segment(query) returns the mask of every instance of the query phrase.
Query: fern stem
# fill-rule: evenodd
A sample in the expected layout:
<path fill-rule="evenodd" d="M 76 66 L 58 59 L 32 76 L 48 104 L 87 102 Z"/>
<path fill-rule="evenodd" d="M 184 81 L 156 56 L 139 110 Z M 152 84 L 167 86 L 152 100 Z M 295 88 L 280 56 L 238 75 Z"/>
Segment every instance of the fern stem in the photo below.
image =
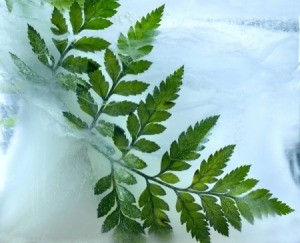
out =
<path fill-rule="evenodd" d="M 210 191 L 205 191 L 207 192 L 201 191 L 202 192 L 198 191 L 192 190 L 188 188 L 181 188 L 174 186 L 173 186 L 158 179 L 152 176 L 150 176 L 136 169 L 130 167 L 125 164 L 120 162 L 120 160 L 109 160 L 113 163 L 116 163 L 125 168 L 139 175 L 144 178 L 145 178 L 146 181 L 150 181 L 149 180 L 166 187 L 169 188 L 175 192 L 175 194 L 178 194 L 178 192 L 186 192 L 190 193 L 195 194 L 201 197 L 202 196 L 206 195 L 213 196 L 221 198 L 223 197 L 227 197 L 235 200 L 237 198 L 233 196 L 228 194 L 222 194 L 214 193 Z"/>
<path fill-rule="evenodd" d="M 69 51 L 73 49 L 73 44 L 74 46 L 75 41 L 72 41 L 68 46 L 64 52 L 62 53 L 61 54 L 60 58 L 55 66 L 55 68 L 54 66 L 52 70 L 54 74 L 55 73 L 57 73 L 55 72 L 59 69 L 57 68 L 60 68 L 64 59 L 68 53 Z"/>
<path fill-rule="evenodd" d="M 89 129 L 92 130 L 95 126 L 99 118 L 106 106 L 107 102 L 113 94 L 116 87 L 119 82 L 125 75 L 126 74 L 122 71 L 119 75 L 117 79 L 114 82 L 113 80 L 113 84 L 109 92 L 105 98 L 104 97 L 103 102 L 99 110 L 93 120 L 91 124 Z"/>

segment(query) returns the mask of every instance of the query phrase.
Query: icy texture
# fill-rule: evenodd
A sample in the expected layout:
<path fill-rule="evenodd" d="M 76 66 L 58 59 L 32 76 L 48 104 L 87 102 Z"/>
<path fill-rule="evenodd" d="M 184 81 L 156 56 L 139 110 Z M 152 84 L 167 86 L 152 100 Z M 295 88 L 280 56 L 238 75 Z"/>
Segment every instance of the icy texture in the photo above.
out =
<path fill-rule="evenodd" d="M 298 72 L 298 22 L 297 18 L 300 2 L 289 0 L 246 1 L 242 0 L 212 1 L 191 0 L 183 2 L 175 1 L 166 4 L 166 14 L 153 52 L 149 58 L 155 63 L 148 74 L 143 75 L 143 79 L 154 85 L 163 79 L 177 68 L 184 64 L 186 69 L 183 89 L 173 116 L 167 123 L 168 129 L 158 142 L 162 145 L 164 152 L 170 142 L 176 138 L 181 130 L 207 116 L 221 114 L 220 120 L 203 157 L 223 146 L 233 143 L 237 144 L 236 152 L 230 165 L 231 169 L 242 163 L 252 164 L 251 176 L 260 179 L 260 186 L 271 189 L 275 196 L 285 201 L 297 211 L 289 216 L 265 219 L 256 222 L 254 226 L 245 223 L 242 233 L 232 230 L 230 238 L 221 237 L 213 233 L 212 242 L 296 243 L 300 241 L 299 227 L 300 223 L 299 203 L 300 193 L 292 178 L 286 154 L 287 149 L 293 149 L 298 142 L 298 109 L 299 105 Z M 0 60 L 4 77 L 8 77 L 10 87 L 21 97 L 20 111 L 13 143 L 5 157 L 0 154 L 0 171 L 5 172 L 6 183 L 4 188 L 0 193 L 0 242 L 68 242 L 82 241 L 87 242 L 111 242 L 110 236 L 99 236 L 101 221 L 96 219 L 96 210 L 99 199 L 93 195 L 93 185 L 98 178 L 109 170 L 103 158 L 99 158 L 94 150 L 87 150 L 86 141 L 89 136 L 81 136 L 65 126 L 60 112 L 68 106 L 73 97 L 62 99 L 59 92 L 40 86 L 35 88 L 22 80 L 17 73 L 7 51 L 17 53 L 29 66 L 38 64 L 31 53 L 26 37 L 26 23 L 31 22 L 49 42 L 48 21 L 51 11 L 36 4 L 22 8 L 16 5 L 13 14 L 6 13 L 5 4 L 1 3 L 0 32 L 5 34 L 0 39 L 1 55 Z M 114 43 L 120 31 L 124 32 L 133 21 L 166 1 L 139 2 L 141 1 L 121 1 L 120 13 L 113 20 L 118 24 L 102 34 Z M 170 216 L 175 226 L 174 236 L 169 242 L 188 242 L 190 237 L 180 225 L 177 215 L 173 209 Z M 186 174 L 182 183 L 188 183 L 192 175 Z M 159 155 L 151 155 L 151 160 L 159 159 Z M 174 201 L 172 195 L 168 201 Z"/>

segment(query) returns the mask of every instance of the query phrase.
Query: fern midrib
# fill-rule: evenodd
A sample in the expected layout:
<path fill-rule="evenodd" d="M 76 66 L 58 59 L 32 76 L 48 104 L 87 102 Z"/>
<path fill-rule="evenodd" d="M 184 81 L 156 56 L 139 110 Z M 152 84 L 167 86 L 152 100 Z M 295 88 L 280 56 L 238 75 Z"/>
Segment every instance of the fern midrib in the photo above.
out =
<path fill-rule="evenodd" d="M 147 180 L 149 180 L 164 186 L 173 190 L 176 194 L 179 192 L 186 192 L 190 193 L 195 194 L 201 197 L 206 195 L 218 197 L 219 198 L 226 197 L 230 198 L 234 200 L 237 200 L 238 198 L 228 194 L 224 193 L 225 194 L 220 194 L 209 191 L 200 191 L 192 190 L 188 188 L 181 188 L 174 186 L 171 185 L 160 180 L 155 177 L 157 176 L 150 176 L 138 170 L 128 166 L 125 164 L 120 162 L 120 160 L 111 160 L 112 163 L 116 163 L 125 168 L 139 175 Z"/>
<path fill-rule="evenodd" d="M 68 46 L 64 52 L 60 55 L 60 58 L 54 68 L 52 68 L 52 72 L 55 74 L 58 69 L 62 66 L 62 62 L 63 62 L 66 56 L 73 48 L 75 41 L 72 41 Z"/>
<path fill-rule="evenodd" d="M 114 93 L 114 91 L 117 85 L 122 78 L 126 76 L 126 74 L 123 69 L 123 72 L 122 70 L 116 80 L 112 80 L 112 86 L 109 92 L 103 100 L 103 102 L 99 110 L 93 120 L 91 124 L 89 129 L 92 130 L 95 126 L 99 118 L 103 112 L 107 104 L 107 102 Z"/>

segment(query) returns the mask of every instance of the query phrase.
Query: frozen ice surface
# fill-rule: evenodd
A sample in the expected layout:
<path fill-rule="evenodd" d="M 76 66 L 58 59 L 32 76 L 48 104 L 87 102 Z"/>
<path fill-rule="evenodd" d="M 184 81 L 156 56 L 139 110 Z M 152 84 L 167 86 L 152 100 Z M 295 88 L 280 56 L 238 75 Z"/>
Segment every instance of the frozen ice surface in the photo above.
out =
<path fill-rule="evenodd" d="M 168 130 L 158 141 L 165 150 L 170 142 L 176 138 L 181 130 L 205 117 L 220 114 L 220 119 L 203 154 L 203 158 L 219 148 L 228 144 L 237 144 L 236 151 L 230 164 L 230 169 L 242 164 L 252 164 L 251 176 L 260 180 L 260 186 L 270 189 L 274 195 L 289 204 L 296 212 L 288 216 L 257 220 L 254 226 L 244 223 L 242 233 L 232 230 L 228 239 L 212 232 L 212 242 L 225 243 L 251 242 L 264 243 L 300 243 L 300 233 L 298 229 L 300 225 L 300 192 L 292 179 L 286 154 L 286 150 L 298 143 L 299 78 L 298 67 L 298 49 L 299 45 L 298 26 L 299 2 L 294 0 L 274 0 L 256 1 L 234 0 L 220 1 L 189 0 L 166 2 L 166 13 L 153 51 L 149 58 L 154 62 L 150 72 L 142 76 L 153 86 L 180 66 L 185 65 L 185 76 L 183 88 L 172 118 L 167 123 Z M 96 218 L 96 210 L 99 199 L 93 195 L 92 187 L 97 179 L 96 174 L 104 174 L 110 169 L 100 164 L 95 151 L 86 151 L 84 140 L 62 126 L 59 113 L 67 101 L 59 101 L 49 94 L 45 96 L 45 89 L 31 91 L 30 85 L 18 90 L 23 100 L 21 105 L 18 124 L 12 145 L 6 155 L 0 155 L 1 171 L 5 171 L 6 184 L 0 194 L 0 242 L 100 242 L 111 242 L 110 235 L 99 236 L 101 221 Z M 7 13 L 1 4 L 0 31 L 7 34 L 1 36 L 0 43 L 2 72 L 10 75 L 18 83 L 19 78 L 15 72 L 7 51 L 12 51 L 26 60 L 28 64 L 37 64 L 30 53 L 30 47 L 26 40 L 26 23 L 29 22 L 38 28 L 46 39 L 50 40 L 48 29 L 49 9 L 34 5 L 35 11 L 17 9 L 11 14 Z M 109 31 L 102 32 L 111 42 L 117 39 L 120 30 L 125 32 L 130 24 L 143 15 L 165 2 L 161 0 L 142 2 L 134 0 L 121 2 L 120 13 L 114 19 L 116 25 Z M 178 215 L 172 210 L 170 216 L 175 226 L 175 232 L 171 242 L 189 242 L 190 237 L 180 225 Z M 182 180 L 188 183 L 192 172 L 184 174 Z M 159 159 L 159 155 L 151 155 L 151 159 Z"/>

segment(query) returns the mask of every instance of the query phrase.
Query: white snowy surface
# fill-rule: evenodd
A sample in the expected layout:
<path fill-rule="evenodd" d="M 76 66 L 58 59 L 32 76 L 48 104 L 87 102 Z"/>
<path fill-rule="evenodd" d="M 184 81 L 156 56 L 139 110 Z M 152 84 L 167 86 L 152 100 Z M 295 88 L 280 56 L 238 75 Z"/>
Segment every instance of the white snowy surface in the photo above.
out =
<path fill-rule="evenodd" d="M 237 144 L 236 150 L 229 167 L 234 168 L 242 164 L 252 164 L 250 176 L 260 180 L 259 186 L 270 189 L 274 195 L 290 205 L 296 212 L 287 216 L 257 220 L 253 226 L 244 221 L 242 233 L 232 230 L 229 238 L 218 235 L 212 231 L 212 242 L 223 243 L 271 243 L 300 243 L 300 190 L 293 181 L 285 152 L 298 142 L 299 91 L 298 56 L 299 37 L 297 32 L 277 30 L 240 24 L 242 19 L 255 19 L 264 20 L 276 19 L 297 24 L 300 3 L 292 0 L 286 1 L 281 0 L 249 1 L 239 0 L 215 1 L 188 0 L 183 2 L 174 0 L 166 3 L 166 13 L 153 51 L 149 57 L 154 63 L 149 72 L 142 77 L 154 86 L 181 65 L 185 65 L 185 75 L 183 88 L 172 117 L 167 123 L 168 130 L 156 141 L 164 148 L 156 155 L 151 155 L 149 159 L 158 165 L 161 153 L 168 148 L 168 144 L 190 125 L 208 116 L 220 114 L 220 119 L 203 154 L 203 158 L 219 148 L 229 144 Z M 95 173 L 104 173 L 110 169 L 98 164 L 93 151 L 89 151 L 90 160 L 84 156 L 83 146 L 76 138 L 68 136 L 57 123 L 60 104 L 50 99 L 41 101 L 36 97 L 27 94 L 23 103 L 12 146 L 6 155 L 0 155 L 1 172 L 5 171 L 6 183 L 0 192 L 0 242 L 111 242 L 110 234 L 99 236 L 101 221 L 96 218 L 96 210 L 99 199 L 93 195 L 92 188 L 96 180 Z M 26 27 L 27 21 L 36 27 L 46 39 L 50 40 L 48 29 L 49 9 L 37 6 L 35 10 L 29 15 L 17 9 L 9 15 L 1 5 L 0 32 L 4 33 L 0 39 L 0 46 L 2 73 L 13 73 L 13 66 L 9 58 L 8 51 L 14 52 L 31 64 L 35 63 L 26 39 Z M 120 13 L 115 18 L 116 26 L 103 34 L 114 43 L 120 31 L 125 32 L 130 24 L 140 17 L 166 1 L 158 1 L 144 2 L 134 0 L 121 2 Z M 170 242 L 194 242 L 179 223 L 179 216 L 172 210 L 170 217 L 175 226 L 174 235 Z M 183 182 L 188 183 L 192 175 L 192 170 L 182 176 Z M 172 202 L 175 197 L 169 196 L 168 201 Z"/>

